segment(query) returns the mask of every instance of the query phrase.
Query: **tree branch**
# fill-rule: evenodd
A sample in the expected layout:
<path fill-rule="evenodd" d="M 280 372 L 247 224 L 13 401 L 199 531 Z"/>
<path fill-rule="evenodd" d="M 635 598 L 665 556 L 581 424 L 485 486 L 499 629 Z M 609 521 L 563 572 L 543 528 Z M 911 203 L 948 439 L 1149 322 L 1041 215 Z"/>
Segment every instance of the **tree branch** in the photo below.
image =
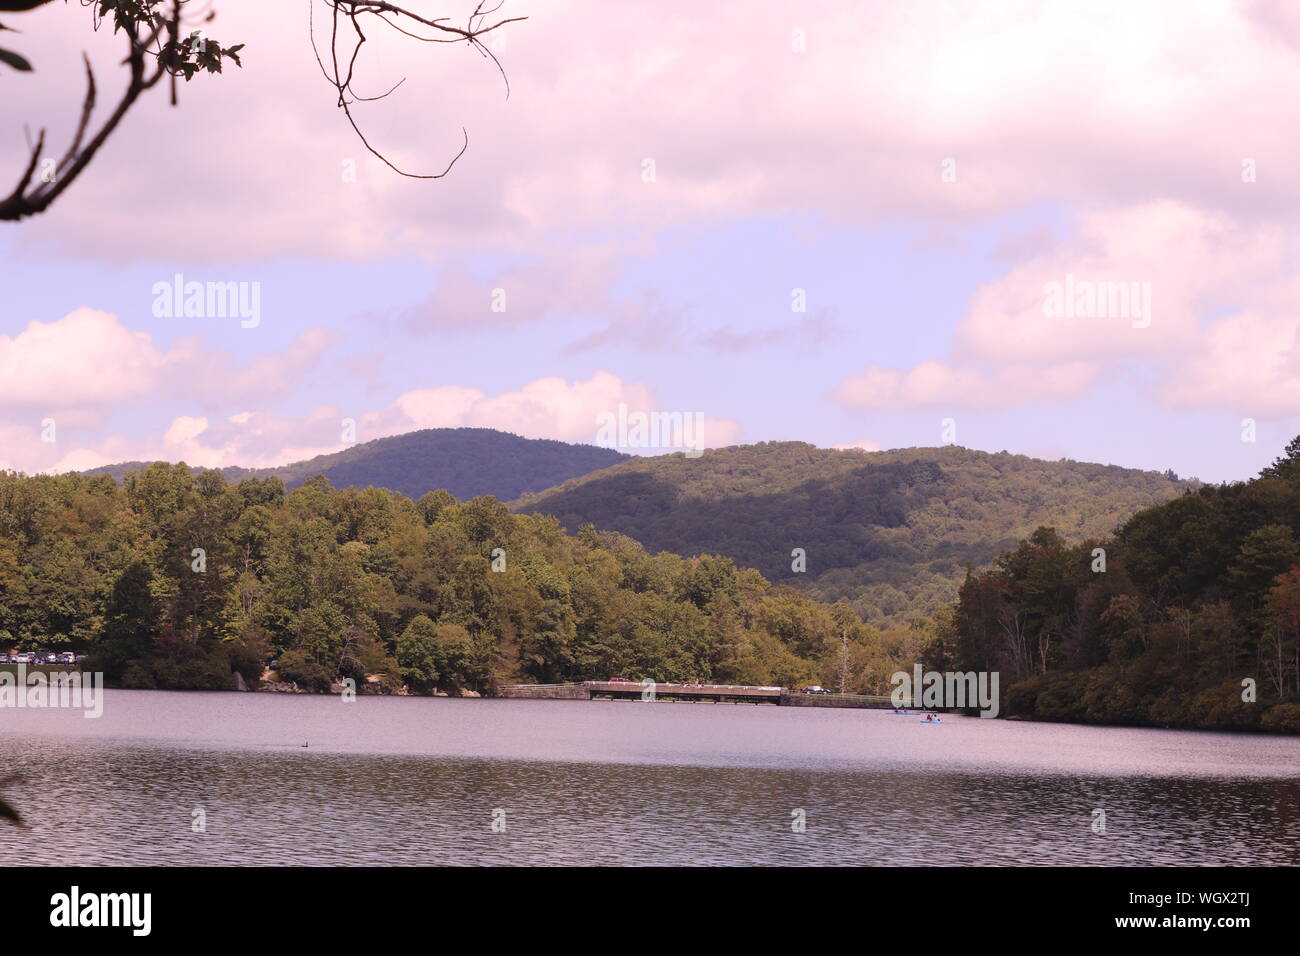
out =
<path fill-rule="evenodd" d="M 161 56 L 154 71 L 147 71 L 145 62 L 146 44 L 156 37 L 160 28 L 156 25 L 150 32 L 148 40 L 142 40 L 133 22 L 123 26 L 128 42 L 127 64 L 130 70 L 130 80 L 118 103 L 83 149 L 81 145 L 89 126 L 96 100 L 96 84 L 88 57 L 82 54 L 87 76 L 87 89 L 77 129 L 69 148 L 55 168 L 55 175 L 28 190 L 45 138 L 45 129 L 41 130 L 27 168 L 14 191 L 0 203 L 0 221 L 15 221 L 43 212 L 83 171 L 141 94 L 156 84 L 166 70 Z M 179 0 L 174 1 L 172 19 L 163 26 L 171 40 L 175 41 L 179 27 Z"/>
<path fill-rule="evenodd" d="M 506 92 L 509 97 L 509 82 L 499 60 L 484 46 L 479 38 L 509 23 L 523 21 L 526 17 L 505 18 L 488 23 L 488 18 L 501 7 L 501 1 L 490 9 L 483 9 L 487 0 L 480 0 L 463 28 L 449 25 L 448 18 L 427 18 L 386 0 L 321 0 L 331 10 L 330 52 L 331 68 L 327 68 L 316 45 L 313 16 L 309 5 L 309 29 L 313 49 L 323 74 L 338 95 L 337 104 L 366 149 L 399 175 L 417 179 L 439 179 L 446 176 L 469 147 L 467 131 L 462 127 L 463 145 L 441 172 L 429 174 L 407 172 L 396 165 L 370 143 L 353 114 L 352 107 L 357 101 L 372 101 L 385 98 L 405 81 L 401 80 L 385 93 L 372 97 L 361 97 L 352 87 L 356 62 L 362 47 L 368 39 L 361 27 L 360 18 L 369 14 L 402 34 L 422 42 L 445 43 L 466 42 L 495 63 L 506 85 Z M 347 18 L 357 41 L 348 55 L 340 51 L 339 17 Z M 412 29 L 407 29 L 388 17 L 412 20 Z M 432 36 L 422 35 L 414 31 L 420 27 L 446 35 Z M 346 72 L 340 66 L 340 60 L 346 61 Z"/>
<path fill-rule="evenodd" d="M 188 0 L 144 0 L 105 7 L 100 0 L 79 0 L 83 6 L 91 6 L 96 30 L 105 19 L 127 37 L 129 80 L 118 101 L 103 122 L 91 133 L 98 90 L 89 59 L 83 55 L 87 88 L 74 136 L 49 177 L 37 175 L 47 131 L 42 128 L 14 189 L 0 201 L 0 221 L 17 221 L 44 212 L 81 174 L 138 99 L 167 76 L 170 80 L 172 105 L 176 104 L 176 79 L 190 79 L 200 71 L 219 72 L 225 58 L 239 64 L 239 45 L 224 49 L 213 40 L 201 38 L 197 30 L 183 38 L 181 25 Z M 480 0 L 463 27 L 451 25 L 448 18 L 427 18 L 388 0 L 320 0 L 331 9 L 330 68 L 326 67 L 316 43 L 313 24 L 309 18 L 312 46 L 322 73 L 338 94 L 338 104 L 364 147 L 402 177 L 436 180 L 447 175 L 468 148 L 468 134 L 462 126 L 463 145 L 441 172 L 430 174 L 409 173 L 397 167 L 369 142 L 353 114 L 354 103 L 380 100 L 392 94 L 404 81 L 375 96 L 360 96 L 352 87 L 360 50 L 367 40 L 360 19 L 369 14 L 404 35 L 424 42 L 469 44 L 495 63 L 509 91 L 509 81 L 495 55 L 483 45 L 479 37 L 527 17 L 491 19 L 502 3 L 485 9 L 487 0 Z M 29 11 L 54 0 L 0 0 L 0 11 Z M 341 16 L 349 21 L 356 42 L 349 53 L 338 26 Z M 30 67 L 17 55 L 10 58 L 22 70 Z M 214 16 L 204 8 L 198 15 L 205 23 Z"/>

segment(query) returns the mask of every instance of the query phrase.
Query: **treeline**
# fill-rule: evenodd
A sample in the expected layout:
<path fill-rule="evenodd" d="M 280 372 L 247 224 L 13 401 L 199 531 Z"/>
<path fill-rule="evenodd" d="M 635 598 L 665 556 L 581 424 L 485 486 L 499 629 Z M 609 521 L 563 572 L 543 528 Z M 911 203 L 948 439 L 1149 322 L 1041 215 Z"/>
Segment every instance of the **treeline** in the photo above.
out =
<path fill-rule="evenodd" d="M 362 692 L 489 692 L 502 682 L 554 682 L 615 676 L 793 686 L 815 682 L 852 691 L 887 689 L 888 676 L 921 636 L 868 628 L 847 605 L 821 605 L 794 589 L 770 585 L 756 570 L 738 570 L 728 558 L 650 554 L 629 537 L 585 527 L 570 536 L 549 516 L 514 514 L 491 496 L 460 502 L 443 490 L 412 499 L 376 487 L 337 489 L 318 477 L 289 492 L 276 477 L 229 482 L 219 473 L 157 462 L 116 482 L 108 475 L 25 476 L 0 472 L 0 648 L 85 651 L 88 665 L 122 687 L 228 688 L 236 671 L 252 686 L 269 660 L 278 657 L 280 679 L 321 691 L 340 678 L 353 678 Z"/>
<path fill-rule="evenodd" d="M 934 648 L 960 668 L 1001 671 L 1007 712 L 1040 719 L 1219 729 L 1258 729 L 1300 732 L 1300 441 L 1298 437 L 1275 463 L 1250 482 L 1205 487 L 1137 513 L 1108 538 L 1067 545 L 1054 529 L 1043 527 L 1000 558 L 991 570 L 968 574 L 946 641 Z"/>
<path fill-rule="evenodd" d="M 889 675 L 921 661 L 928 669 L 1000 671 L 1003 714 L 1084 722 L 1300 732 L 1300 443 L 1298 438 L 1279 461 L 1252 482 L 1202 488 L 1132 516 L 1112 536 L 1072 542 L 1043 526 L 981 571 L 967 571 L 956 605 L 891 629 L 868 626 L 848 602 L 822 603 L 723 557 L 650 553 L 628 536 L 583 525 L 570 535 L 549 515 L 513 513 L 493 497 L 460 501 L 444 490 L 413 499 L 375 487 L 336 489 L 320 476 L 289 492 L 277 477 L 229 482 L 218 472 L 157 463 L 115 482 L 109 475 L 24 476 L 0 471 L 0 650 L 77 650 L 119 687 L 228 689 L 237 673 L 254 686 L 269 659 L 279 658 L 279 678 L 319 692 L 348 677 L 365 693 L 491 692 L 498 684 L 623 677 L 798 686 L 813 683 L 853 693 L 889 693 Z M 1247 679 L 1254 682 L 1255 701 L 1243 700 Z"/>

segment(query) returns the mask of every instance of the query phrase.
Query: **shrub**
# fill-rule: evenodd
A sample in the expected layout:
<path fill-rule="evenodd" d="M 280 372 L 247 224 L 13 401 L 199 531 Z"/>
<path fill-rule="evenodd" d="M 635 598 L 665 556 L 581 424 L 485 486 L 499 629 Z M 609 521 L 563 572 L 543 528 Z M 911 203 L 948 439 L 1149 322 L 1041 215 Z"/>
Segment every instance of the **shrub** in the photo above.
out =
<path fill-rule="evenodd" d="M 279 675 L 281 680 L 297 684 L 300 688 L 314 692 L 329 693 L 331 685 L 331 676 L 325 668 L 303 651 L 286 651 L 279 659 Z"/>
<path fill-rule="evenodd" d="M 1290 733 L 1300 733 L 1300 704 L 1290 703 L 1280 703 L 1269 708 L 1260 721 L 1259 725 L 1261 729 L 1277 732 Z"/>

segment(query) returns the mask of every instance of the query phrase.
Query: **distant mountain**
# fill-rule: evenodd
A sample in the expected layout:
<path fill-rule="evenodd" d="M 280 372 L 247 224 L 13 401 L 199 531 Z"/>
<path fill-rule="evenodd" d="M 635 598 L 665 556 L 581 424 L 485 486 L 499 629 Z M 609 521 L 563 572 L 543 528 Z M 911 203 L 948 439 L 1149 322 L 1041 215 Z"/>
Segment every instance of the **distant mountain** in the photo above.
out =
<path fill-rule="evenodd" d="M 984 566 L 1041 525 L 1052 525 L 1067 539 L 1105 536 L 1139 509 L 1171 499 L 1194 485 L 1152 472 L 1071 461 L 1048 462 L 1004 452 L 993 454 L 953 446 L 876 452 L 825 450 L 798 441 L 712 449 L 693 459 L 678 455 L 634 458 L 511 503 L 517 511 L 552 514 L 572 530 L 586 523 L 630 535 L 651 551 L 664 550 L 690 556 L 707 553 L 723 554 L 775 581 L 799 586 L 820 600 L 846 599 L 871 620 L 895 623 L 953 602 L 967 566 Z M 796 547 L 805 550 L 806 572 L 792 571 Z"/>
<path fill-rule="evenodd" d="M 256 469 L 229 467 L 220 470 L 231 482 L 253 477 L 280 477 L 290 489 L 318 474 L 324 474 L 335 487 L 375 485 L 416 498 L 431 490 L 446 489 L 462 501 L 480 495 L 492 495 L 506 501 L 618 463 L 629 457 L 610 449 L 551 440 L 529 439 L 487 428 L 445 428 L 421 430 L 368 442 L 331 454 L 274 468 Z M 148 463 L 136 461 L 92 469 L 88 474 L 110 474 L 120 481 L 126 473 L 146 467 Z"/>

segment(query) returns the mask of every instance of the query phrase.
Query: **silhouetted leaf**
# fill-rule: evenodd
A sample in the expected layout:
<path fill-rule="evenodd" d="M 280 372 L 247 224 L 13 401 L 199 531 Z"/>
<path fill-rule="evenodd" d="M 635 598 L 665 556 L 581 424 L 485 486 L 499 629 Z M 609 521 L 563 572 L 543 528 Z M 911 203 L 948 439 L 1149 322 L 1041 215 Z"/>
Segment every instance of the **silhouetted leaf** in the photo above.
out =
<path fill-rule="evenodd" d="M 22 820 L 20 814 L 3 799 L 0 797 L 0 818 L 6 819 L 16 824 L 22 825 Z M 0 781 L 0 787 L 6 786 L 18 780 L 18 777 L 11 777 Z"/>
<path fill-rule="evenodd" d="M 16 70 L 21 71 L 28 72 L 32 71 L 32 66 L 25 58 L 14 52 L 4 49 L 0 49 L 0 62 L 6 63 Z"/>

